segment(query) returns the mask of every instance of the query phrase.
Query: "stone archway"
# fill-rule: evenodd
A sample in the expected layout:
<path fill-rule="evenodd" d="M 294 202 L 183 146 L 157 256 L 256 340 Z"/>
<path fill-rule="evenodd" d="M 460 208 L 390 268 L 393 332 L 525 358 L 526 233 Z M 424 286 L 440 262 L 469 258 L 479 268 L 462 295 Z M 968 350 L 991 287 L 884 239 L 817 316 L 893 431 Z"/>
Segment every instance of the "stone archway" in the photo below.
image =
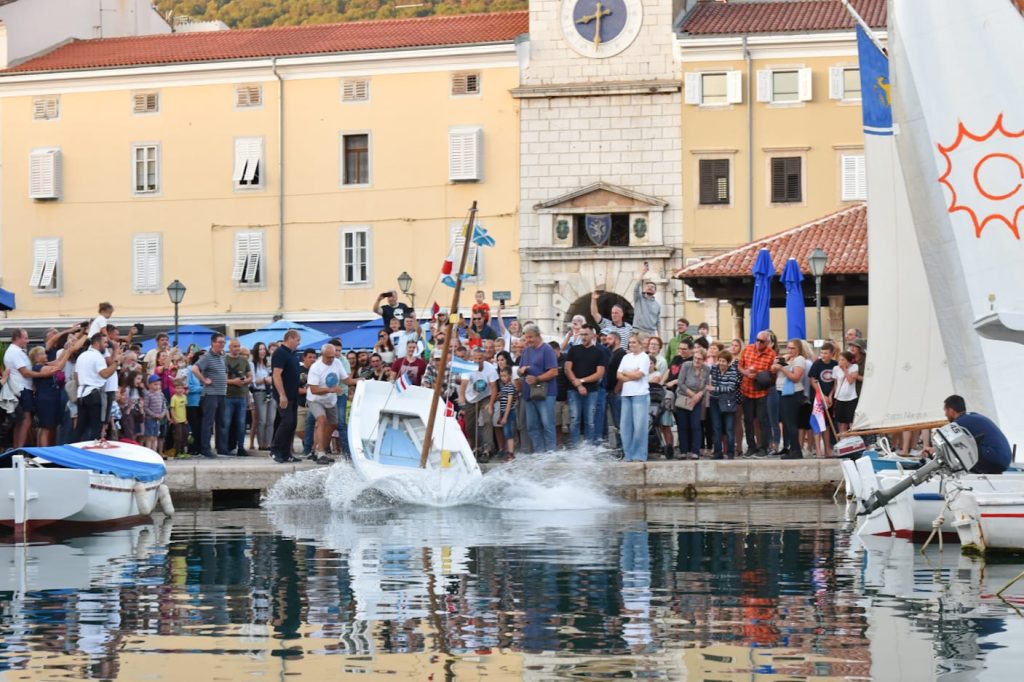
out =
<path fill-rule="evenodd" d="M 598 310 L 605 319 L 611 319 L 611 306 L 618 304 L 623 308 L 625 321 L 632 323 L 634 313 L 632 304 L 625 298 L 614 292 L 604 291 L 598 301 Z M 576 299 L 569 307 L 564 318 L 565 325 L 569 326 L 573 317 L 578 314 L 583 316 L 591 326 L 595 326 L 590 313 L 591 301 L 591 294 L 586 294 Z"/>

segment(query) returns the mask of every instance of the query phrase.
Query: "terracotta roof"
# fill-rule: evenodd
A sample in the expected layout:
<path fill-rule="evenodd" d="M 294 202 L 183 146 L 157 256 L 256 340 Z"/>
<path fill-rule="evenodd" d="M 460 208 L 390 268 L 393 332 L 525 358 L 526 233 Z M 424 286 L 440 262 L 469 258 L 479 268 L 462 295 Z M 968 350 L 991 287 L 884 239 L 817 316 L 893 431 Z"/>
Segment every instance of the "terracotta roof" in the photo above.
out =
<path fill-rule="evenodd" d="M 423 47 L 510 42 L 529 30 L 528 11 L 509 12 L 282 27 L 190 33 L 184 33 L 74 41 L 0 73 L 38 72 L 245 59 Z"/>
<path fill-rule="evenodd" d="M 787 0 L 783 1 L 743 2 L 728 2 L 708 1 L 698 2 L 683 20 L 681 28 L 682 33 L 692 35 L 707 35 L 852 30 L 855 24 L 851 16 L 839 0 Z M 853 0 L 852 4 L 870 26 L 884 28 L 886 24 L 887 0 Z"/>
<path fill-rule="evenodd" d="M 714 277 L 752 277 L 752 270 L 758 254 L 763 247 L 769 249 L 778 275 L 782 273 L 788 259 L 796 258 L 804 275 L 810 275 L 808 258 L 814 249 L 820 247 L 828 254 L 825 274 L 863 274 L 868 272 L 867 206 L 861 203 L 816 220 L 697 263 L 677 271 L 672 277 L 684 280 Z"/>

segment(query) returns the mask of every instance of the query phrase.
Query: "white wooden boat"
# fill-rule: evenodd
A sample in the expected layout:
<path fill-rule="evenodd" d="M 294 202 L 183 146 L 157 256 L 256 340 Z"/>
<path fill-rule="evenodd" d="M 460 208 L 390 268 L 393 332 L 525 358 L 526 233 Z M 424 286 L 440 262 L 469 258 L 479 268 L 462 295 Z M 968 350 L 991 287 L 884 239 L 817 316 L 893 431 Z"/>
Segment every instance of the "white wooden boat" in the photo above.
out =
<path fill-rule="evenodd" d="M 412 385 L 400 393 L 395 384 L 364 379 L 358 383 L 352 399 L 348 430 L 349 443 L 354 468 L 368 482 L 387 480 L 414 485 L 424 494 L 426 502 L 441 505 L 458 503 L 461 495 L 483 475 L 456 419 L 445 415 L 446 407 L 443 401 L 439 402 L 431 445 L 425 465 L 421 467 L 421 454 L 430 414 L 432 390 Z"/>
<path fill-rule="evenodd" d="M 1024 485 L 1015 491 L 990 491 L 979 489 L 962 489 L 951 486 L 946 496 L 954 516 L 953 525 L 959 537 L 963 552 L 984 554 L 992 552 L 1024 553 Z"/>
<path fill-rule="evenodd" d="M 123 442 L 91 441 L 62 446 L 20 448 L 0 455 L 0 525 L 11 527 L 19 534 L 58 524 L 84 532 L 134 524 L 149 516 L 157 505 L 168 515 L 174 513 L 169 492 L 164 482 L 166 468 L 160 455 L 142 446 Z"/>

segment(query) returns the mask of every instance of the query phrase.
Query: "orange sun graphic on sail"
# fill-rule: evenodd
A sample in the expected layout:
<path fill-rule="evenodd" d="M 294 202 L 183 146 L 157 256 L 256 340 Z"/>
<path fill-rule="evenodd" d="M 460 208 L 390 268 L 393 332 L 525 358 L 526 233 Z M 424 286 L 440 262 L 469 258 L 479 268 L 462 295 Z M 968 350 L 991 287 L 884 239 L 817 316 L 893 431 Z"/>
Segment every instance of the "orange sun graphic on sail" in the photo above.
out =
<path fill-rule="evenodd" d="M 989 131 L 983 134 L 973 133 L 960 123 L 955 141 L 948 146 L 937 145 L 947 164 L 947 170 L 938 180 L 950 190 L 951 198 L 948 212 L 964 211 L 970 215 L 974 224 L 976 237 L 980 238 L 985 227 L 991 222 L 1002 222 L 1010 229 L 1016 239 L 1020 239 L 1019 219 L 1024 209 L 1024 131 L 1010 132 L 1003 126 L 1003 116 L 1001 113 Z"/>

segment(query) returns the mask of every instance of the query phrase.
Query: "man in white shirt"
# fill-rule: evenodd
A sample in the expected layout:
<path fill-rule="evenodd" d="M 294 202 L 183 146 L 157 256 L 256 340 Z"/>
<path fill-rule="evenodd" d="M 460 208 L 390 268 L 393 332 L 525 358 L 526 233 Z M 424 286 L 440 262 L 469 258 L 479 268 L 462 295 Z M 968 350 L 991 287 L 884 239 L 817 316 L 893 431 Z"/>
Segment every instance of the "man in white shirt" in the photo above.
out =
<path fill-rule="evenodd" d="M 78 441 L 98 439 L 102 432 L 102 426 L 106 409 L 106 396 L 105 387 L 108 379 L 116 373 L 118 364 L 121 359 L 121 350 L 119 345 L 114 347 L 109 358 L 104 357 L 107 341 L 106 337 L 100 332 L 90 337 L 90 347 L 78 357 L 75 368 L 78 384 L 78 419 L 75 430 L 74 440 Z"/>
<path fill-rule="evenodd" d="M 21 410 L 21 415 L 15 426 L 13 436 L 13 444 L 15 448 L 23 447 L 27 441 L 35 410 L 33 385 L 31 375 L 31 364 L 26 352 L 28 341 L 28 332 L 23 329 L 15 329 L 12 333 L 10 344 L 4 354 L 4 365 L 9 372 L 11 387 L 14 394 L 18 396 Z"/>
<path fill-rule="evenodd" d="M 333 462 L 325 454 L 331 433 L 339 422 L 339 405 L 338 398 L 342 393 L 345 385 L 354 385 L 358 382 L 351 377 L 349 372 L 341 361 L 336 358 L 337 350 L 333 344 L 327 343 L 321 348 L 322 356 L 307 371 L 306 404 L 310 414 L 316 418 L 316 424 L 314 440 L 314 448 L 308 459 L 323 464 L 329 464 Z"/>
<path fill-rule="evenodd" d="M 485 361 L 485 352 L 482 346 L 476 346 L 472 352 L 472 360 L 478 365 L 478 370 L 463 375 L 459 386 L 459 399 L 463 407 L 463 412 L 471 446 L 478 459 L 486 461 L 492 453 L 494 440 L 492 419 L 494 403 L 498 395 L 497 386 L 498 375 L 495 366 Z"/>

